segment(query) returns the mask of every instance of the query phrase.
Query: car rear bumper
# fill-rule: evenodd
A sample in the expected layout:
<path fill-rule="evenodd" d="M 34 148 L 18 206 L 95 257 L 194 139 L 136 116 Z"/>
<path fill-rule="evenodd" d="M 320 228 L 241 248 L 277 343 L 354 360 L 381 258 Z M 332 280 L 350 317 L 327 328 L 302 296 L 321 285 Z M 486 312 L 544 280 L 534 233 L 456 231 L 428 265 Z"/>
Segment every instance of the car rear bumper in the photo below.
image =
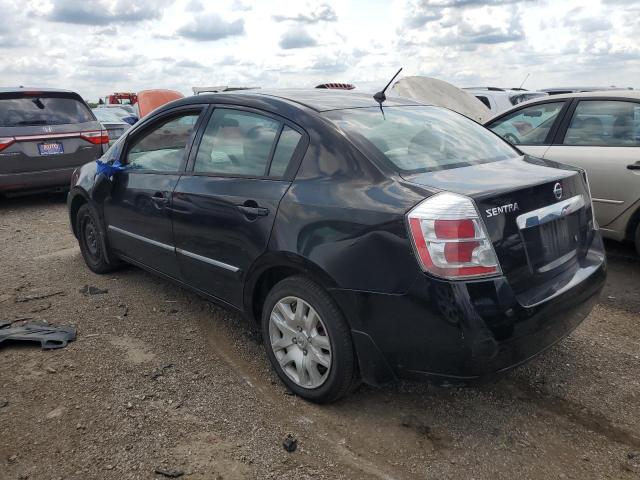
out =
<path fill-rule="evenodd" d="M 452 379 L 477 379 L 507 370 L 525 362 L 567 336 L 586 318 L 597 300 L 606 278 L 606 262 L 601 238 L 598 234 L 588 254 L 574 267 L 555 278 L 552 285 L 544 285 L 525 297 L 515 294 L 504 277 L 480 281 L 459 282 L 439 281 L 421 274 L 406 294 L 398 295 L 335 289 L 332 293 L 350 321 L 362 375 L 365 382 L 377 384 L 397 378 L 413 378 L 436 377 Z M 543 299 L 542 291 L 548 292 Z"/>
<path fill-rule="evenodd" d="M 68 188 L 70 184 L 72 174 L 76 167 L 69 168 L 6 174 L 0 173 L 0 193 L 33 190 L 45 190 L 60 187 Z"/>

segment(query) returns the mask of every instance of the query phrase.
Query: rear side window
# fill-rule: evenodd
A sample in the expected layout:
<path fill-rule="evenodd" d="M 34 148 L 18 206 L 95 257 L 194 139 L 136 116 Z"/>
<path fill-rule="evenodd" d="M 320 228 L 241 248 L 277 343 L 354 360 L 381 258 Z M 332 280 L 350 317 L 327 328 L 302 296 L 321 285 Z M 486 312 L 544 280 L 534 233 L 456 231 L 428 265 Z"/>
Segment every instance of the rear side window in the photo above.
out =
<path fill-rule="evenodd" d="M 221 109 L 214 110 L 202 138 L 195 161 L 194 172 L 227 175 L 266 176 L 269 159 L 281 125 L 279 121 L 254 113 L 230 109 Z"/>
<path fill-rule="evenodd" d="M 579 101 L 563 142 L 566 145 L 603 146 L 640 146 L 640 104 L 632 102 L 616 101 L 594 101 Z"/>
<path fill-rule="evenodd" d="M 328 112 L 325 115 L 346 132 L 355 143 L 368 142 L 376 147 L 392 165 L 394 169 L 402 172 L 413 173 L 454 168 L 518 157 L 519 155 L 511 146 L 478 124 L 464 116 L 443 108 L 430 106 L 408 107 L 361 108 L 340 110 Z"/>
<path fill-rule="evenodd" d="M 48 96 L 43 94 L 42 96 L 17 96 L 13 98 L 0 97 L 0 126 L 7 127 L 74 124 L 95 121 L 94 117 L 84 103 L 74 98 L 55 96 Z"/>
<path fill-rule="evenodd" d="M 186 145 L 189 141 L 200 113 L 190 112 L 166 121 L 154 127 L 142 136 L 134 140 L 128 151 L 126 162 L 130 170 L 138 169 L 165 172 L 175 172 L 179 170 L 184 158 Z"/>
<path fill-rule="evenodd" d="M 551 129 L 562 109 L 564 102 L 554 102 L 541 104 L 527 107 L 512 113 L 488 125 L 488 128 L 506 140 L 513 144 L 534 145 L 544 145 L 548 135 Z"/>
<path fill-rule="evenodd" d="M 284 176 L 293 155 L 301 138 L 300 133 L 286 126 L 285 126 L 280 136 L 271 165 L 269 173 L 270 176 L 279 177 Z"/>

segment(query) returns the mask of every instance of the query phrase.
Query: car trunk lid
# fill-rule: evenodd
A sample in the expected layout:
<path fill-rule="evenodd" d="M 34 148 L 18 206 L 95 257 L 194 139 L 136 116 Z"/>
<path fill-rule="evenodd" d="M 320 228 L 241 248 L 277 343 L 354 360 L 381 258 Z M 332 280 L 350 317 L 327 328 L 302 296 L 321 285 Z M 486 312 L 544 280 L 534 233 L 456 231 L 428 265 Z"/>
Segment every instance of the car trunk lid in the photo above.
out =
<path fill-rule="evenodd" d="M 529 157 L 515 159 L 417 174 L 403 175 L 408 181 L 444 191 L 448 191 L 468 196 L 474 200 L 486 227 L 503 272 L 515 292 L 532 301 L 526 294 L 536 287 L 548 284 L 549 280 L 577 263 L 589 247 L 594 229 L 591 201 L 586 181 L 582 173 L 573 167 L 551 168 L 551 163 Z"/>

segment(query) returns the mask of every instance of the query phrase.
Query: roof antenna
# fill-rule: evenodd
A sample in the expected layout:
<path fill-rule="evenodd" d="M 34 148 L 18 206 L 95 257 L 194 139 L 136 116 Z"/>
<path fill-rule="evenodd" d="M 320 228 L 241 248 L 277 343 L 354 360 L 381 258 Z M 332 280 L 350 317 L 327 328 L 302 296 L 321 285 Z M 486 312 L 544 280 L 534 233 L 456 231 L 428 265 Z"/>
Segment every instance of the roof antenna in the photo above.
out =
<path fill-rule="evenodd" d="M 374 99 L 381 105 L 386 99 L 385 91 L 386 91 L 393 81 L 399 74 L 402 70 L 402 68 L 401 67 L 384 88 L 384 89 L 374 94 Z"/>
<path fill-rule="evenodd" d="M 522 82 L 519 88 L 519 89 L 523 89 L 522 88 L 527 79 L 529 78 L 530 74 L 531 73 L 527 73 L 526 77 L 525 78 Z"/>

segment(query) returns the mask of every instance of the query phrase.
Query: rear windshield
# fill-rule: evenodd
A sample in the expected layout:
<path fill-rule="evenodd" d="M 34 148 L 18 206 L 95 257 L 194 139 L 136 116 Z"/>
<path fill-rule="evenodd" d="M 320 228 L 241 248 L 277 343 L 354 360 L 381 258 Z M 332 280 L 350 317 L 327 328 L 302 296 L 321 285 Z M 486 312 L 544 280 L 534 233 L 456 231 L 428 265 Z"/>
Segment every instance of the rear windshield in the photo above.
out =
<path fill-rule="evenodd" d="M 327 112 L 326 116 L 347 133 L 356 144 L 365 142 L 367 148 L 372 144 L 395 169 L 405 173 L 414 173 L 454 168 L 514 158 L 520 155 L 510 145 L 480 125 L 461 115 L 440 107 L 426 106 L 409 106 L 405 107 L 383 107 L 383 111 L 379 108 L 375 107 L 339 110 Z"/>
<path fill-rule="evenodd" d="M 0 99 L 0 126 L 5 127 L 33 126 L 38 125 L 52 125 L 73 124 L 94 121 L 94 117 L 84 103 L 74 98 L 42 95 L 42 96 L 18 96 L 11 98 L 4 97 Z"/>

